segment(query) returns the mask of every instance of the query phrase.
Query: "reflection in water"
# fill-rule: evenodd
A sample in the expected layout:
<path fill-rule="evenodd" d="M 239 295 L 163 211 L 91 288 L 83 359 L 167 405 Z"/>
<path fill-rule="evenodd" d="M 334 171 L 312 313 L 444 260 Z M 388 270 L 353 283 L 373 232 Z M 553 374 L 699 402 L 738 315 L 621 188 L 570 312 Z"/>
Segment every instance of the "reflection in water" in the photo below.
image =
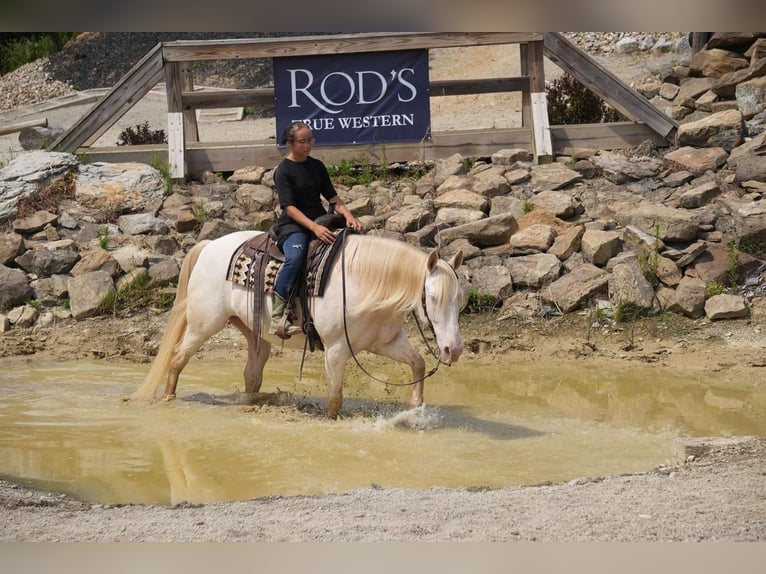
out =
<path fill-rule="evenodd" d="M 675 436 L 766 435 L 766 388 L 754 381 L 729 381 L 726 372 L 700 374 L 671 372 L 663 367 L 631 364 L 622 369 L 578 362 L 576 366 L 551 361 L 543 365 L 500 359 L 492 365 L 472 363 L 470 357 L 426 382 L 425 407 L 407 411 L 409 389 L 382 385 L 350 369 L 342 418 L 334 422 L 324 420 L 325 398 L 321 359 L 308 362 L 299 381 L 294 362 L 275 357 L 269 361 L 264 391 L 274 398 L 269 405 L 253 406 L 241 391 L 241 364 L 193 361 L 183 373 L 176 402 L 145 405 L 121 403 L 120 396 L 134 391 L 149 366 L 88 362 L 10 367 L 0 372 L 0 474 L 3 478 L 104 503 L 149 503 L 210 502 L 273 495 L 316 495 L 378 485 L 385 487 L 421 488 L 499 487 L 648 470 L 668 460 Z M 374 374 L 396 380 L 400 373 L 398 364 L 374 368 Z"/>

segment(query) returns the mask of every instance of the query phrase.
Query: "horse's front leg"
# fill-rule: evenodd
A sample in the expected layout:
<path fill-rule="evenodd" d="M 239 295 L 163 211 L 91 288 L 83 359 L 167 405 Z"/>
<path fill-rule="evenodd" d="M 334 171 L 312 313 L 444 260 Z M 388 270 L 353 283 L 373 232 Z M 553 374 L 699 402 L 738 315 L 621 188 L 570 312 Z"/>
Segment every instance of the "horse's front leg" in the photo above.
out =
<path fill-rule="evenodd" d="M 411 408 L 417 408 L 423 404 L 424 379 L 425 371 L 425 360 L 411 345 L 403 328 L 397 336 L 390 342 L 384 345 L 375 347 L 372 351 L 379 355 L 388 357 L 396 361 L 409 365 L 412 372 L 413 389 L 410 402 Z"/>
<path fill-rule="evenodd" d="M 342 388 L 344 379 L 345 365 L 350 356 L 345 340 L 341 340 L 331 345 L 326 347 L 324 357 L 328 391 L 327 418 L 335 420 L 342 406 L 343 400 Z"/>

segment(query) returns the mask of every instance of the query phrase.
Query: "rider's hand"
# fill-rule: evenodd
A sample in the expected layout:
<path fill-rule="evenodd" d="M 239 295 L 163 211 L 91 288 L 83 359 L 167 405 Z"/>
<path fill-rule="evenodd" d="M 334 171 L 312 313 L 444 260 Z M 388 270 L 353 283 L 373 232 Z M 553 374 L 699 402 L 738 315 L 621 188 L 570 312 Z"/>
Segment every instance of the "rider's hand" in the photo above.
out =
<path fill-rule="evenodd" d="M 313 231 L 316 237 L 326 244 L 332 243 L 335 239 L 335 235 L 330 229 L 326 227 L 321 225 L 317 225 Z"/>
<path fill-rule="evenodd" d="M 363 225 L 355 218 L 353 217 L 346 222 L 347 227 L 351 228 L 355 231 L 360 233 L 364 233 L 365 229 Z"/>

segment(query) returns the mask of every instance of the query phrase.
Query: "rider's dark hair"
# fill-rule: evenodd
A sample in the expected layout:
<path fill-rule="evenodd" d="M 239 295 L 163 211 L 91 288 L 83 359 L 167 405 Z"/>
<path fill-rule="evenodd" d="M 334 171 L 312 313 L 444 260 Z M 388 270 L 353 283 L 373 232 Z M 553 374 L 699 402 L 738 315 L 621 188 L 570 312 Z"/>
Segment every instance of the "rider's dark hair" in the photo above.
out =
<path fill-rule="evenodd" d="M 289 142 L 294 141 L 294 136 L 295 132 L 301 129 L 305 128 L 311 130 L 310 126 L 307 123 L 300 121 L 291 124 L 287 126 L 283 132 L 281 141 L 279 145 L 285 145 Z"/>

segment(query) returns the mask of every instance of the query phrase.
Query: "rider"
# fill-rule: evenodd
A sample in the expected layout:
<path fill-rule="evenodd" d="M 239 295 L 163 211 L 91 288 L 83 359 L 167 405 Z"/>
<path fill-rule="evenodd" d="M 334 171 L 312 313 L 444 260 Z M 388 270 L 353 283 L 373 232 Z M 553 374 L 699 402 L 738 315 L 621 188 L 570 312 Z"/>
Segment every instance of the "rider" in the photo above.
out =
<path fill-rule="evenodd" d="M 345 218 L 347 226 L 358 232 L 364 233 L 364 227 L 353 215 L 338 195 L 331 181 L 325 165 L 319 160 L 310 156 L 314 139 L 309 125 L 303 122 L 296 122 L 288 126 L 283 134 L 282 145 L 287 145 L 289 152 L 275 169 L 274 180 L 281 210 L 276 229 L 279 247 L 285 256 L 285 261 L 276 281 L 269 334 L 275 334 L 285 312 L 285 305 L 305 263 L 307 247 L 311 234 L 327 244 L 334 242 L 335 234 L 328 228 L 315 222 L 318 217 L 327 213 L 321 202 L 321 196 L 334 206 L 334 211 Z M 301 328 L 286 321 L 284 332 L 285 337 L 302 332 Z"/>

